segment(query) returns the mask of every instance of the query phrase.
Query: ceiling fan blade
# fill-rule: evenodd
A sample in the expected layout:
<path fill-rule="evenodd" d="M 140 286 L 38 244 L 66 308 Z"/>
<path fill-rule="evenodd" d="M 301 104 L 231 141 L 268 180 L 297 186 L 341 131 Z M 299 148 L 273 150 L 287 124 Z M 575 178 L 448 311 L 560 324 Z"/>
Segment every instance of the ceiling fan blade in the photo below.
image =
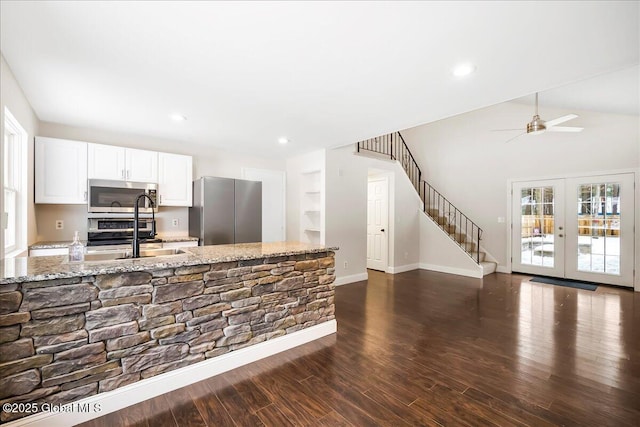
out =
<path fill-rule="evenodd" d="M 546 127 L 549 128 L 565 122 L 574 119 L 578 117 L 578 115 L 574 114 L 570 114 L 565 116 L 564 116 L 548 121 L 545 122 Z"/>
<path fill-rule="evenodd" d="M 580 132 L 585 128 L 581 127 L 571 127 L 559 126 L 555 126 L 547 129 L 547 131 L 552 132 Z"/>
<path fill-rule="evenodd" d="M 507 143 L 512 142 L 514 140 L 524 135 L 526 135 L 526 132 L 524 132 L 516 136 L 511 138 L 504 142 Z"/>

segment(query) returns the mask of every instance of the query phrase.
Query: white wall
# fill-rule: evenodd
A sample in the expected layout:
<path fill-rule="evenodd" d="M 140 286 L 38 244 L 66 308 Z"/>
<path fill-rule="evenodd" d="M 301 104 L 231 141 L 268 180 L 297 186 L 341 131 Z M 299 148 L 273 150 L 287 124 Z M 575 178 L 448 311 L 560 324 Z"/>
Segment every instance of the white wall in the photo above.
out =
<path fill-rule="evenodd" d="M 447 273 L 482 278 L 483 274 L 482 268 L 477 264 L 456 244 L 443 231 L 435 222 L 425 215 L 421 215 L 420 222 L 420 268 Z"/>
<path fill-rule="evenodd" d="M 159 151 L 189 155 L 193 156 L 194 172 L 194 179 L 203 176 L 216 176 L 242 179 L 242 168 L 247 167 L 276 170 L 284 170 L 286 162 L 282 159 L 263 159 L 198 145 L 157 138 L 76 127 L 41 121 L 38 135 L 43 136 Z M 86 206 L 62 205 L 36 205 L 37 230 L 37 241 L 54 240 L 72 240 L 74 230 L 79 230 L 82 237 L 86 236 L 87 228 Z M 156 215 L 159 237 L 188 235 L 188 208 L 172 207 L 161 207 Z M 55 219 L 65 219 L 65 230 L 55 230 Z M 178 219 L 179 227 L 173 227 L 171 223 L 172 219 Z"/>
<path fill-rule="evenodd" d="M 392 175 L 390 186 L 394 196 L 390 206 L 390 241 L 392 249 L 389 254 L 391 267 L 399 270 L 404 266 L 417 266 L 419 262 L 419 218 L 420 200 L 401 167 L 395 162 L 376 159 L 354 154 L 355 145 L 350 145 L 327 151 L 326 174 L 326 244 L 339 246 L 340 250 L 336 254 L 336 274 L 338 279 L 345 277 L 357 277 L 366 273 L 366 236 L 367 190 L 368 174 L 370 169 L 389 171 Z M 346 260 L 347 268 L 343 267 Z"/>
<path fill-rule="evenodd" d="M 0 133 L 4 136 L 4 108 L 6 107 L 25 130 L 28 134 L 28 138 L 27 159 L 28 163 L 27 194 L 28 198 L 27 203 L 27 244 L 35 243 L 37 234 L 36 229 L 36 220 L 34 200 L 34 174 L 33 170 L 34 164 L 34 136 L 38 134 L 39 121 L 28 101 L 17 82 L 3 56 L 1 56 L 0 63 Z M 3 232 L 0 232 L 0 260 L 4 257 L 3 248 L 4 250 Z M 0 212 L 4 212 L 4 203 L 2 193 L 0 193 Z M 0 149 L 0 164 L 3 164 L 2 151 Z M 3 177 L 0 173 L 0 184 L 2 184 Z"/>
<path fill-rule="evenodd" d="M 38 232 L 36 241 L 67 241 L 73 239 L 74 231 L 79 231 L 80 239 L 86 239 L 88 223 L 87 220 L 87 209 L 86 205 L 60 205 L 38 204 L 36 207 L 36 220 Z M 184 236 L 188 235 L 188 208 L 180 207 L 160 207 L 156 215 L 156 224 L 159 237 Z M 64 229 L 60 230 L 55 230 L 55 224 L 56 220 L 64 220 Z M 178 224 L 177 228 L 172 226 L 172 219 L 178 219 Z"/>
<path fill-rule="evenodd" d="M 403 135 L 423 172 L 423 177 L 484 230 L 483 246 L 504 267 L 510 253 L 507 243 L 508 224 L 496 222 L 498 217 L 507 217 L 507 183 L 509 179 L 547 177 L 637 168 L 640 164 L 640 129 L 638 116 L 596 113 L 585 111 L 571 111 L 547 108 L 540 110 L 543 117 L 551 119 L 574 112 L 580 116 L 565 125 L 586 127 L 582 133 L 545 133 L 541 135 L 526 135 L 506 145 L 505 141 L 519 132 L 491 132 L 492 129 L 523 127 L 532 117 L 532 106 L 510 102 L 486 108 L 403 131 Z"/>

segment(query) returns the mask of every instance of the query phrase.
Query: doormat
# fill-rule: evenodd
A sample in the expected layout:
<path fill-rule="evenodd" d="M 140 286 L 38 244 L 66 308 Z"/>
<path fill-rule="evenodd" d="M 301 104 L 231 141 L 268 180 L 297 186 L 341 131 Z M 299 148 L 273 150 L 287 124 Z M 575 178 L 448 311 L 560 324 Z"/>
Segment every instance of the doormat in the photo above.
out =
<path fill-rule="evenodd" d="M 598 286 L 592 283 L 576 281 L 567 279 L 563 279 L 546 277 L 538 277 L 540 276 L 531 278 L 529 281 L 532 282 L 542 283 L 555 285 L 574 288 L 592 291 L 596 290 Z"/>

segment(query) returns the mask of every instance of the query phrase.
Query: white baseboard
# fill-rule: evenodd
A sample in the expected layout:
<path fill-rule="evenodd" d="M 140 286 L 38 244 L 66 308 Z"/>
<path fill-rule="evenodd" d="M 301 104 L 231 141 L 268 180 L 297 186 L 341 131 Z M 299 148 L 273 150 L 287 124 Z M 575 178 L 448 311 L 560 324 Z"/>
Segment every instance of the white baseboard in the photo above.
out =
<path fill-rule="evenodd" d="M 512 271 L 505 266 L 498 265 L 496 269 L 496 272 L 501 273 L 505 273 L 510 274 L 511 272 Z"/>
<path fill-rule="evenodd" d="M 302 330 L 297 332 L 260 343 L 191 365 L 149 378 L 117 389 L 109 392 L 99 394 L 74 402 L 72 408 L 95 408 L 99 405 L 99 412 L 94 410 L 61 412 L 44 412 L 10 422 L 3 425 L 9 427 L 23 426 L 36 427 L 65 427 L 85 422 L 177 389 L 287 350 L 337 332 L 337 323 L 335 319 Z"/>
<path fill-rule="evenodd" d="M 482 268 L 478 268 L 477 270 L 471 270 L 445 266 L 436 265 L 424 263 L 420 263 L 419 265 L 421 269 L 429 270 L 439 272 L 458 275 L 469 277 L 478 278 L 483 278 Z"/>
<path fill-rule="evenodd" d="M 365 273 L 362 273 L 353 275 L 338 277 L 335 278 L 334 284 L 337 286 L 343 285 L 355 282 L 368 280 L 368 275 L 365 271 Z"/>
<path fill-rule="evenodd" d="M 387 272 L 391 274 L 395 274 L 414 270 L 421 268 L 419 267 L 421 266 L 417 263 L 413 264 L 411 264 L 395 267 L 389 267 L 387 268 Z"/>

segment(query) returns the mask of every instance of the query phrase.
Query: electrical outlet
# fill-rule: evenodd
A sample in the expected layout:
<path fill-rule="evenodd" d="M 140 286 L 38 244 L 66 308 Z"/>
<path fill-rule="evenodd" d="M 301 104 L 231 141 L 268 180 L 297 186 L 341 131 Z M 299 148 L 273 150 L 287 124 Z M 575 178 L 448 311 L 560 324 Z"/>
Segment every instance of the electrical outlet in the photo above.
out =
<path fill-rule="evenodd" d="M 173 219 L 172 220 L 172 226 L 174 227 L 178 227 L 179 225 L 179 219 L 175 218 Z"/>
<path fill-rule="evenodd" d="M 55 222 L 55 226 L 56 230 L 60 230 L 64 229 L 64 221 L 62 220 L 56 220 Z"/>
<path fill-rule="evenodd" d="M 346 261 L 344 261 L 344 269 L 348 268 L 348 262 Z"/>

